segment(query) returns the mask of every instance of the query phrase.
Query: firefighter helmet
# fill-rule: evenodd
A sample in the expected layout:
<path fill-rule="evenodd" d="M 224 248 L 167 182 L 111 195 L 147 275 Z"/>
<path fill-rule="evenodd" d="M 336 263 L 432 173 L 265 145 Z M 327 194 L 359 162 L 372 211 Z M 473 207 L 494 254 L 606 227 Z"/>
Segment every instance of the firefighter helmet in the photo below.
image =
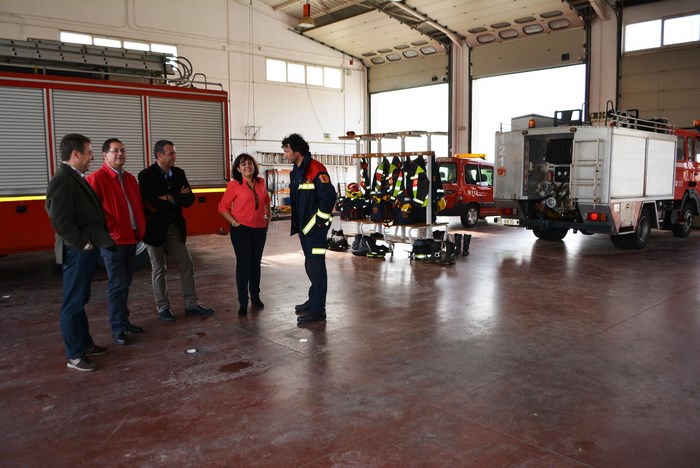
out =
<path fill-rule="evenodd" d="M 446 198 L 442 197 L 437 200 L 437 211 L 442 211 L 446 208 L 447 204 L 445 199 Z"/>
<path fill-rule="evenodd" d="M 346 194 L 348 198 L 354 199 L 358 199 L 362 197 L 362 192 L 359 185 L 355 182 L 351 182 L 353 183 L 348 184 L 346 190 Z"/>

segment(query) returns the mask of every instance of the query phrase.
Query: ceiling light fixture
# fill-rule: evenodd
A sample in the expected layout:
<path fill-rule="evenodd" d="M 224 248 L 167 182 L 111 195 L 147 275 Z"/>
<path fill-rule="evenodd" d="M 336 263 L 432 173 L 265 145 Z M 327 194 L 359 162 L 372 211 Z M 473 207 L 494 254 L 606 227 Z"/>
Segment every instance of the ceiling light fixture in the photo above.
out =
<path fill-rule="evenodd" d="M 298 23 L 298 28 L 306 29 L 316 27 L 313 19 L 311 16 L 311 7 L 308 1 L 303 5 L 302 16 Z"/>

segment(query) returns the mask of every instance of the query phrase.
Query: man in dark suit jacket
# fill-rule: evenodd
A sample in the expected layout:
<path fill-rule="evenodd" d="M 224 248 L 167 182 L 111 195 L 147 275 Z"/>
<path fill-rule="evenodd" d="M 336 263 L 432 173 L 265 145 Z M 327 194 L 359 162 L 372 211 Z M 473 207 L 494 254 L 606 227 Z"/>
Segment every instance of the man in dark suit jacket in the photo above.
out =
<path fill-rule="evenodd" d="M 84 179 L 84 173 L 88 170 L 93 157 L 90 139 L 80 134 L 68 134 L 61 139 L 60 148 L 62 162 L 48 185 L 45 206 L 53 228 L 63 244 L 63 300 L 60 315 L 61 326 L 68 362 L 67 367 L 81 371 L 95 371 L 96 365 L 89 357 L 107 353 L 108 349 L 95 344 L 89 332 L 89 326 L 85 306 L 90 300 L 91 284 L 99 253 L 97 247 L 116 249 L 114 240 L 109 235 L 103 211 L 95 193 Z"/>
<path fill-rule="evenodd" d="M 167 270 L 165 257 L 166 253 L 178 264 L 185 303 L 185 315 L 211 316 L 214 311 L 199 304 L 195 284 L 193 262 L 186 244 L 186 224 L 182 212 L 183 207 L 190 207 L 195 199 L 183 170 L 175 166 L 176 158 L 176 150 L 174 144 L 167 140 L 159 140 L 154 146 L 154 155 L 156 162 L 139 173 L 138 178 L 146 215 L 146 232 L 143 239 L 147 246 L 152 268 L 152 280 L 157 309 L 161 318 L 167 321 L 176 321 L 172 311 L 166 281 Z"/>

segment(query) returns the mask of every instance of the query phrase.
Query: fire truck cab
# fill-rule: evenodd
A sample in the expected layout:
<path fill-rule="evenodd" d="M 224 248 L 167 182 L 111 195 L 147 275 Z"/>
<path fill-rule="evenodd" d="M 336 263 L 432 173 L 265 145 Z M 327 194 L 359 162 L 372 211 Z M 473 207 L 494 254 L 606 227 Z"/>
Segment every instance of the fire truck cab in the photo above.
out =
<path fill-rule="evenodd" d="M 443 216 L 460 216 L 463 227 L 470 228 L 475 226 L 479 219 L 483 219 L 487 216 L 497 216 L 497 210 L 493 198 L 493 163 L 486 161 L 484 154 L 457 154 L 452 157 L 436 158 L 445 195 L 446 206 L 438 215 Z"/>
<path fill-rule="evenodd" d="M 666 224 L 673 224 L 676 231 L 683 237 L 689 233 L 693 225 L 697 227 L 699 218 L 693 218 L 693 214 L 698 214 L 700 210 L 700 197 L 698 193 L 698 184 L 700 180 L 700 120 L 695 120 L 692 128 L 676 128 L 674 132 L 677 138 L 676 151 L 674 199 L 681 209 L 680 214 L 682 222 L 670 222 L 675 220 L 667 220 Z"/>

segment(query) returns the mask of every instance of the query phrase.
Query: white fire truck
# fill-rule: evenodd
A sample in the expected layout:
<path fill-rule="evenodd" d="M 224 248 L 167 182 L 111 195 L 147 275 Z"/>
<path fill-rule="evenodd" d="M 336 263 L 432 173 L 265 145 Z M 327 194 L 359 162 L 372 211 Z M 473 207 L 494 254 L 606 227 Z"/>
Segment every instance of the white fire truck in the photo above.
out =
<path fill-rule="evenodd" d="M 13 253 L 52 249 L 55 243 L 54 235 L 44 208 L 46 187 L 60 162 L 59 142 L 66 133 L 82 133 L 92 140 L 95 159 L 91 165 L 93 172 L 102 164 L 101 145 L 107 138 L 118 137 L 128 150 L 126 169 L 135 175 L 153 162 L 153 144 L 160 139 L 173 140 L 178 150 L 178 165 L 185 170 L 196 197 L 194 205 L 186 211 L 189 234 L 215 233 L 228 228 L 216 209 L 229 177 L 228 94 L 220 89 L 204 89 L 180 85 L 154 84 L 154 78 L 163 74 L 163 54 L 151 54 L 154 66 L 142 58 L 133 60 L 125 49 L 93 48 L 40 41 L 31 42 L 0 40 L 0 55 L 6 62 L 0 68 L 0 217 L 3 227 L 0 231 L 0 256 Z M 126 71 L 140 66 L 140 71 L 127 76 Z M 77 69 L 99 61 L 88 71 Z M 83 65 L 59 61 L 66 57 Z M 40 70 L 41 74 L 27 73 L 29 69 Z M 40 69 L 35 56 L 43 57 Z M 54 53 L 50 62 L 46 57 Z"/>
<path fill-rule="evenodd" d="M 642 249 L 648 242 L 652 228 L 671 230 L 676 237 L 687 237 L 691 232 L 694 216 L 700 213 L 700 201 L 697 184 L 700 179 L 700 129 L 678 129 L 659 119 L 643 120 L 633 113 L 617 113 L 610 111 L 597 126 L 578 121 L 547 128 L 532 128 L 496 134 L 496 169 L 494 198 L 502 225 L 526 227 L 542 240 L 561 241 L 569 230 L 586 234 L 601 233 L 610 235 L 614 246 L 627 249 Z"/>

